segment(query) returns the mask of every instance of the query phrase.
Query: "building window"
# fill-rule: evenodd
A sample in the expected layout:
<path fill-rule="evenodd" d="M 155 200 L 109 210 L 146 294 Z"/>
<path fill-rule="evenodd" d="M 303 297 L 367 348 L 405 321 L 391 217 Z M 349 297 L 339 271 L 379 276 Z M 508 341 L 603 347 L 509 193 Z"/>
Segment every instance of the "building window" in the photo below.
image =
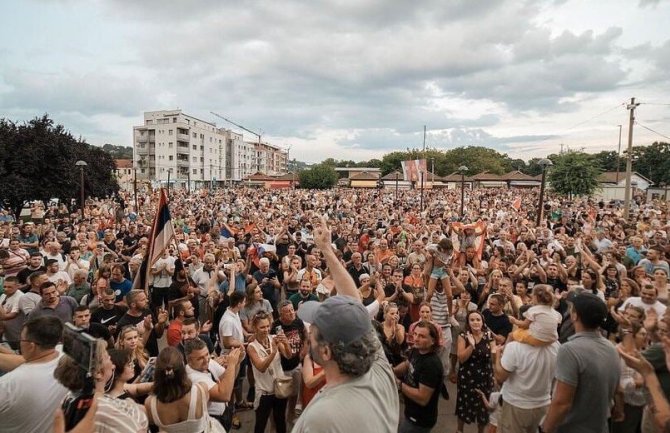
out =
<path fill-rule="evenodd" d="M 197 150 L 197 145 L 194 145 L 192 146 L 193 150 Z"/>
<path fill-rule="evenodd" d="M 197 174 L 197 169 L 194 169 L 192 170 L 193 174 Z"/>
<path fill-rule="evenodd" d="M 175 123 L 177 122 L 177 118 L 175 117 L 172 119 L 174 124 Z"/>
<path fill-rule="evenodd" d="M 169 130 L 168 131 L 168 135 L 171 135 L 169 136 L 173 135 L 173 130 L 171 129 Z"/>
<path fill-rule="evenodd" d="M 147 120 L 146 121 L 146 125 L 150 125 L 153 124 L 153 120 L 149 120 L 151 119 Z"/>
<path fill-rule="evenodd" d="M 172 161 L 173 160 L 173 156 L 171 155 L 169 155 L 169 160 Z"/>
<path fill-rule="evenodd" d="M 192 136 L 193 134 L 193 138 L 197 138 L 197 133 L 193 132 Z"/>
<path fill-rule="evenodd" d="M 144 174 L 145 173 L 145 169 L 142 168 L 141 170 L 141 174 Z"/>
<path fill-rule="evenodd" d="M 200 169 L 200 174 L 204 174 L 204 169 Z"/>
<path fill-rule="evenodd" d="M 173 142 L 169 142 L 168 145 L 169 148 L 173 148 Z"/>

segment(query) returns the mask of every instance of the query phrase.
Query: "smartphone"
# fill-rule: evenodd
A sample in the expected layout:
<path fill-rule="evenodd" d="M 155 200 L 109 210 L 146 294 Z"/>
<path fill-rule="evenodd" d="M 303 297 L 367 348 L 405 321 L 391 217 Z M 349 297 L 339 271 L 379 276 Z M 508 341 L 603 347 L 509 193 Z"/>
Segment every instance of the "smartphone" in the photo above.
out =
<path fill-rule="evenodd" d="M 156 357 L 150 357 L 145 367 L 141 373 L 138 379 L 138 383 L 145 383 L 154 381 L 154 376 L 156 361 Z"/>

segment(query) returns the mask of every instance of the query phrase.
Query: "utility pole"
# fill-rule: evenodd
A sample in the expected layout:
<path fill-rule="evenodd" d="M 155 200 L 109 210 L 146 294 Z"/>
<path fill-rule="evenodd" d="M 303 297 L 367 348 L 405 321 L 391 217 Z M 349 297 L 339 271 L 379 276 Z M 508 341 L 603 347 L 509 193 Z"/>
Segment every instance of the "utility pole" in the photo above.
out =
<path fill-rule="evenodd" d="M 635 103 L 635 98 L 633 97 L 627 108 L 630 112 L 629 120 L 628 143 L 626 170 L 625 201 L 624 199 L 624 218 L 628 220 L 630 212 L 631 191 L 632 161 L 632 151 L 633 131 L 633 127 L 635 119 L 634 112 L 639 103 Z"/>
<path fill-rule="evenodd" d="M 423 147 L 424 157 L 425 159 L 426 145 L 426 125 L 424 125 L 423 132 Z"/>
<path fill-rule="evenodd" d="M 619 131 L 618 149 L 617 156 L 617 162 L 616 181 L 617 186 L 619 181 L 620 165 L 620 157 L 621 147 L 622 129 L 622 125 L 618 125 Z"/>

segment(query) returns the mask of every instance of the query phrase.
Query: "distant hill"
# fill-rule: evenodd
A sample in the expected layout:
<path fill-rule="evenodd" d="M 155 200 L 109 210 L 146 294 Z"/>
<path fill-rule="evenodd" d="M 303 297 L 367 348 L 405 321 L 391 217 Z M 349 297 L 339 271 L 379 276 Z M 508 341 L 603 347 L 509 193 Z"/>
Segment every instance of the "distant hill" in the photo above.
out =
<path fill-rule="evenodd" d="M 113 145 L 108 143 L 102 146 L 102 150 L 108 153 L 115 159 L 133 159 L 133 147 L 126 147 L 117 145 Z"/>

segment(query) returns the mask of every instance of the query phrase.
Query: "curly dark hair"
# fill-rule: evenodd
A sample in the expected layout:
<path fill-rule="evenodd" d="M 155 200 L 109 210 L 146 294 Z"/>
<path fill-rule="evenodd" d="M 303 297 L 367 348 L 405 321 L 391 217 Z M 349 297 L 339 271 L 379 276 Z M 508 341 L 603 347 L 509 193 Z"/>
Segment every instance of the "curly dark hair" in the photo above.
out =
<path fill-rule="evenodd" d="M 381 348 L 381 344 L 374 329 L 359 339 L 348 344 L 340 343 L 335 344 L 327 342 L 318 331 L 314 334 L 318 345 L 328 345 L 333 353 L 333 359 L 338 366 L 341 373 L 354 377 L 359 377 L 368 372 L 371 367 L 377 352 Z"/>

